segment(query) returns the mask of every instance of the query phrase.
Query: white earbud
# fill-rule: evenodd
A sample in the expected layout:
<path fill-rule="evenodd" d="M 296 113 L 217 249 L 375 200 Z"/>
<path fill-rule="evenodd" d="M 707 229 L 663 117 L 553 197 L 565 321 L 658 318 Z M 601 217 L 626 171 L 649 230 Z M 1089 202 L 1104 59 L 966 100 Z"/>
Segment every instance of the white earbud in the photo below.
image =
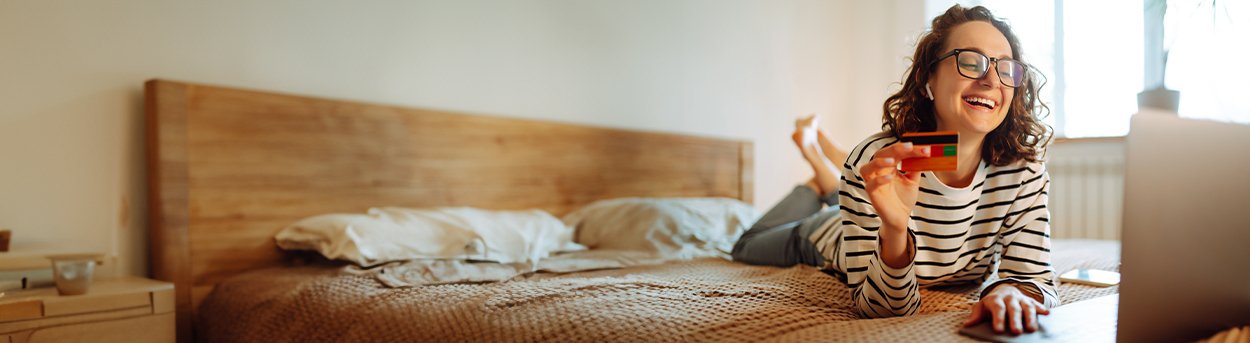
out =
<path fill-rule="evenodd" d="M 932 101 L 934 99 L 931 88 L 930 89 L 930 84 L 926 83 L 926 91 L 928 99 Z"/>

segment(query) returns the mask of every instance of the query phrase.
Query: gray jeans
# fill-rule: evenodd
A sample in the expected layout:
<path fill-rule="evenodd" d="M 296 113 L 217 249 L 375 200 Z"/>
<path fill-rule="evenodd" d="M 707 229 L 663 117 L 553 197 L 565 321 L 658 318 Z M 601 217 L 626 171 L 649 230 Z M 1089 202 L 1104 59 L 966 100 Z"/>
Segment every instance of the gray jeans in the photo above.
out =
<path fill-rule="evenodd" d="M 822 199 L 810 188 L 804 185 L 800 185 L 759 219 L 735 244 L 732 254 L 733 260 L 753 265 L 790 266 L 800 263 L 818 267 L 824 266 L 825 261 L 820 251 L 809 238 L 815 230 L 840 210 L 837 201 L 837 194 L 831 194 Z M 828 204 L 828 208 L 822 210 L 822 206 Z"/>

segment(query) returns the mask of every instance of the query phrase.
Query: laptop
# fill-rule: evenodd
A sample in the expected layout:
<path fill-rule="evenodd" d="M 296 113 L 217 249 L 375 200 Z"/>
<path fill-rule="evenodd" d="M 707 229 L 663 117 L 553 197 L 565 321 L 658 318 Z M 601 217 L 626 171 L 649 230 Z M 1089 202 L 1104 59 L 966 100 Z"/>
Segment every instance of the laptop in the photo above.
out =
<path fill-rule="evenodd" d="M 1199 340 L 1229 328 L 1250 325 L 1250 125 L 1179 118 L 1173 114 L 1145 112 L 1133 116 L 1127 141 L 1123 208 L 1120 294 L 1103 297 L 1057 307 L 1041 319 L 1043 330 L 1036 333 L 1014 336 L 995 334 L 984 324 L 959 331 L 972 337 L 1004 342 L 1099 341 L 1140 342 L 1170 342 Z"/>
<path fill-rule="evenodd" d="M 1250 125 L 1184 119 L 1171 115 L 1144 113 L 1133 116 L 1127 143 L 1127 150 L 1123 222 L 1118 342 L 1193 341 L 1232 327 L 1250 325 L 1250 166 Z"/>

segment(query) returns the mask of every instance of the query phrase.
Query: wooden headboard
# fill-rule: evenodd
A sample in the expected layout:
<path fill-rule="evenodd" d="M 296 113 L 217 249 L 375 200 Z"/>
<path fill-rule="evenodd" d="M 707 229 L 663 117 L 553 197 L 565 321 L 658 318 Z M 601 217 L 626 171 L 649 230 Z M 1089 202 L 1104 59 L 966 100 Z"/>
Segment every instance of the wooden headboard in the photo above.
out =
<path fill-rule="evenodd" d="M 179 339 L 189 342 L 195 308 L 217 282 L 243 271 L 284 264 L 284 256 L 271 237 L 284 226 L 306 216 L 332 212 L 362 212 L 374 206 L 471 206 L 490 209 L 544 209 L 558 216 L 595 200 L 627 196 L 719 196 L 752 201 L 752 146 L 751 142 L 603 128 L 530 120 L 464 114 L 306 97 L 151 79 L 145 84 L 151 260 L 153 277 L 175 283 Z"/>

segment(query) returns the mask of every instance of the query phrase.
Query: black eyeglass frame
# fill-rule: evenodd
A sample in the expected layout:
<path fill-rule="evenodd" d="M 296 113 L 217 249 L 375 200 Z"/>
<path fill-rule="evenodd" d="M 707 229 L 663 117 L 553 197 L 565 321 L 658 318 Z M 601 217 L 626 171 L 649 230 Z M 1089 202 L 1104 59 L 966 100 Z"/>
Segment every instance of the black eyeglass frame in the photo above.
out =
<path fill-rule="evenodd" d="M 986 68 L 980 75 L 973 77 L 965 74 L 963 68 L 960 68 L 957 60 L 956 62 L 956 68 L 961 76 L 972 79 L 980 79 L 986 76 L 991 69 L 998 73 L 1000 84 L 1010 88 L 1017 88 L 1022 85 L 1027 81 L 1027 74 L 1030 66 L 1022 62 L 1009 58 L 996 58 L 990 57 L 976 50 L 964 49 L 953 49 L 953 50 L 940 56 L 930 64 L 930 68 L 947 58 L 957 55 L 963 52 L 970 52 L 975 54 L 988 61 L 987 65 L 992 64 L 994 68 Z M 999 64 L 997 63 L 1002 60 L 1006 60 L 1019 65 L 1021 74 L 1019 85 L 1014 86 L 1007 83 L 1002 76 L 1000 71 L 998 71 Z"/>

